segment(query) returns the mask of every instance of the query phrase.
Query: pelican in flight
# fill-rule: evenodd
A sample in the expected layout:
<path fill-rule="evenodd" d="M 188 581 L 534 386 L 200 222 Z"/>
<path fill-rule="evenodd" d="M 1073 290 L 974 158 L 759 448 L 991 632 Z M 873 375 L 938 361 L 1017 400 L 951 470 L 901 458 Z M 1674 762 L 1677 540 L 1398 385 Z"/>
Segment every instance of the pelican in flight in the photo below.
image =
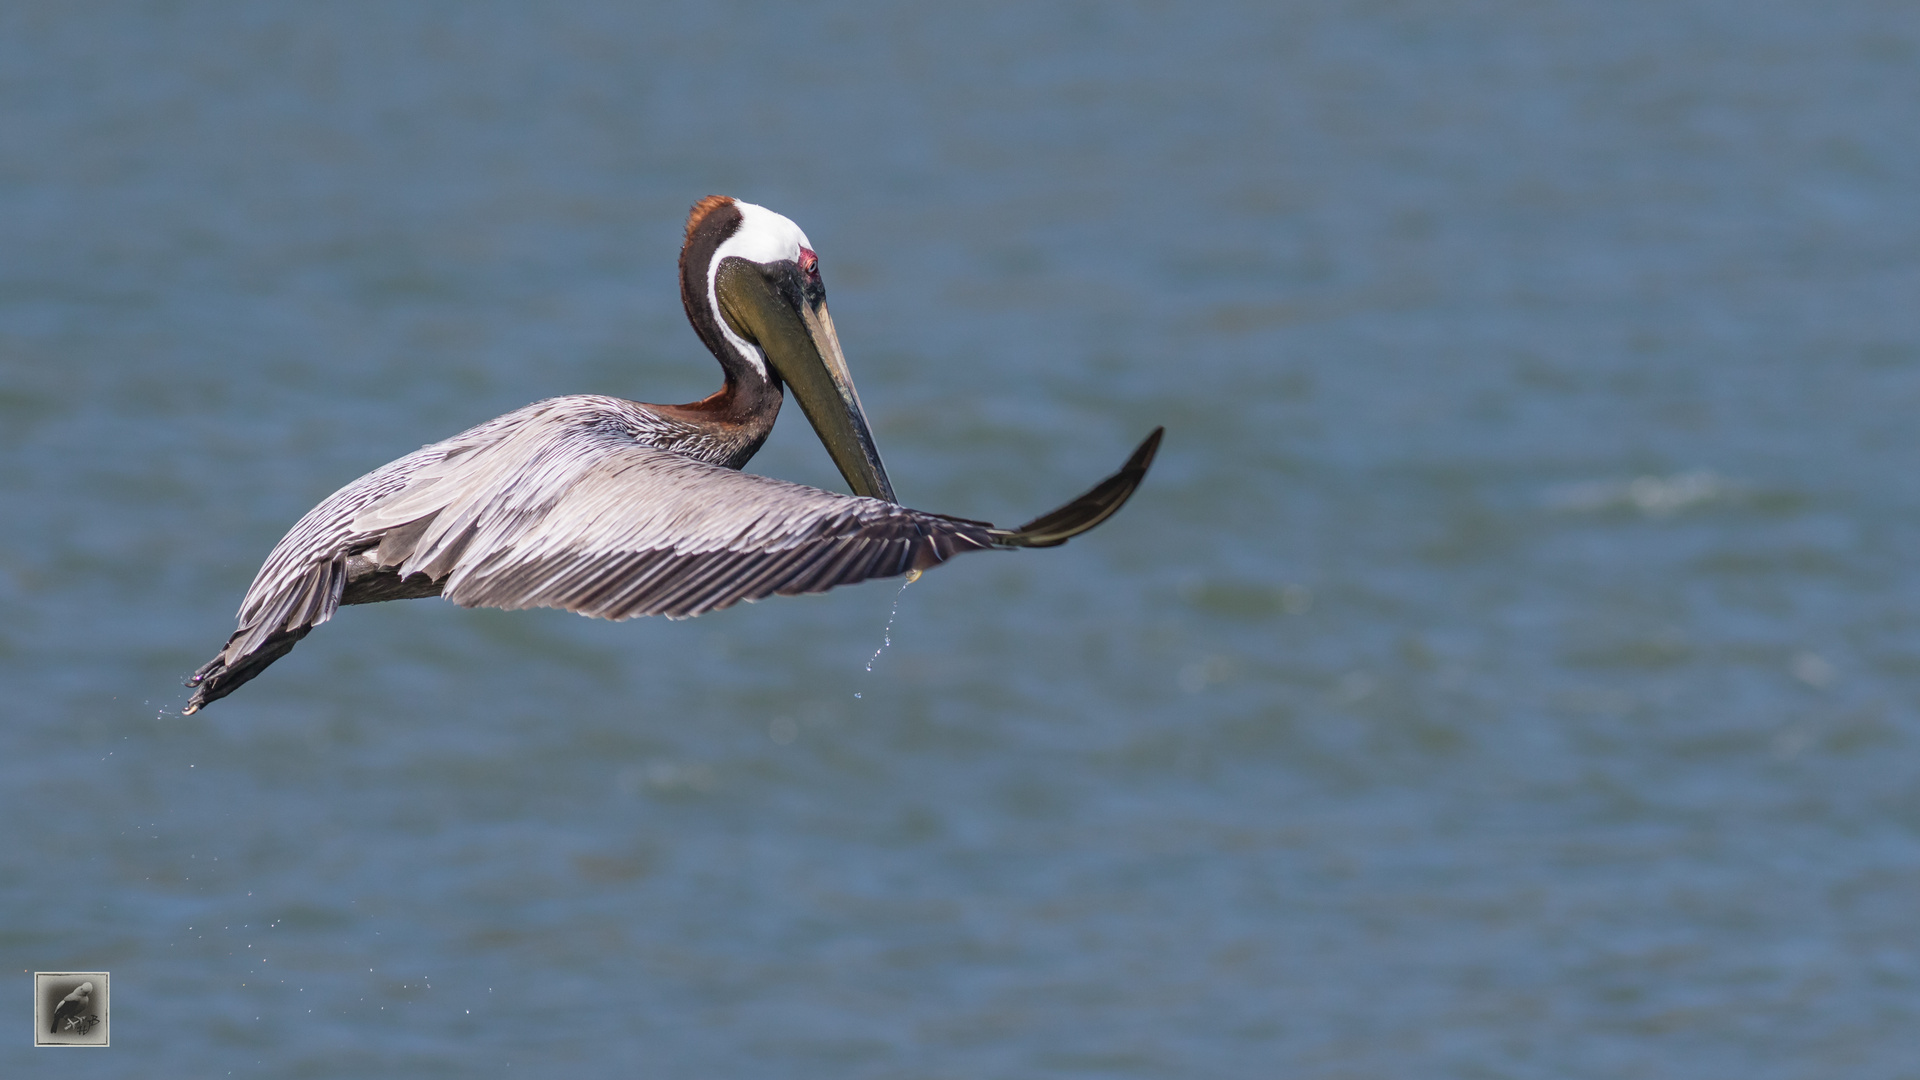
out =
<path fill-rule="evenodd" d="M 402 457 L 346 485 L 301 518 L 271 552 L 241 602 L 237 629 L 219 653 L 190 677 L 189 715 L 255 677 L 344 605 L 440 595 L 462 606 L 513 609 L 549 607 L 615 620 L 645 615 L 688 617 L 773 595 L 817 593 L 842 584 L 919 572 L 969 550 L 1055 546 L 1093 527 L 1117 511 L 1143 479 L 1163 432 L 1156 428 L 1119 471 L 1067 505 L 1014 529 L 906 508 L 896 502 L 828 312 L 817 256 L 795 223 L 761 206 L 712 195 L 691 210 L 679 263 L 682 301 L 695 331 L 723 368 L 724 387 L 691 405 L 656 405 L 597 395 L 564 396 L 534 403 Z M 738 471 L 766 441 L 781 406 L 788 386 L 854 494 L 849 496 Z"/>

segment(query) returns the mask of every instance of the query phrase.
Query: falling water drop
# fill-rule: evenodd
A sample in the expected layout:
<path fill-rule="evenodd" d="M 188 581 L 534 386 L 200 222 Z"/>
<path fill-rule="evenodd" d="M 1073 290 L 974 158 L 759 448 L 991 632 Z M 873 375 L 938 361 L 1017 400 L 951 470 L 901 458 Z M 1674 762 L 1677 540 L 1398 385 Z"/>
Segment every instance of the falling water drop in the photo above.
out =
<path fill-rule="evenodd" d="M 883 635 L 883 643 L 870 658 L 866 665 L 866 671 L 871 673 L 875 664 L 882 654 L 891 644 L 891 630 L 897 616 L 900 601 L 906 589 L 921 576 L 921 571 L 914 570 L 909 572 L 893 602 Z"/>

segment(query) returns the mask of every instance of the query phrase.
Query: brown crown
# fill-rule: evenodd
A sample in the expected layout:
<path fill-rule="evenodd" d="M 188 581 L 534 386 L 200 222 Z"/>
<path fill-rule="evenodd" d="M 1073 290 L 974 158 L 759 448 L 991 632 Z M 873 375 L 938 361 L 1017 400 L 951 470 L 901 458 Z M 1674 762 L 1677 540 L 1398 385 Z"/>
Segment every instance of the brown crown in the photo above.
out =
<path fill-rule="evenodd" d="M 699 200 L 692 208 L 686 225 L 686 239 L 690 241 L 695 231 L 708 215 L 721 208 L 732 206 L 735 200 L 731 197 L 720 195 L 710 195 Z"/>

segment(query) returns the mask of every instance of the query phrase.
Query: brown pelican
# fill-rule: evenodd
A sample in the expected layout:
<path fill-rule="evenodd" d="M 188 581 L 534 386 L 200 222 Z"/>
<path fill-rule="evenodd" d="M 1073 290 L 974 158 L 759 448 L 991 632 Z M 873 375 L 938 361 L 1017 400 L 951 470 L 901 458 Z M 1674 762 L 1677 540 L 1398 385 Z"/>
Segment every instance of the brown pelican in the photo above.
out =
<path fill-rule="evenodd" d="M 680 259 L 681 295 L 688 318 L 725 373 L 721 390 L 691 405 L 654 405 L 595 395 L 564 396 L 535 403 L 398 459 L 341 488 L 301 518 L 271 552 L 242 600 L 236 630 L 219 654 L 192 675 L 188 715 L 258 675 L 343 605 L 441 595 L 459 605 L 514 609 L 548 606 L 613 620 L 645 615 L 688 617 L 775 594 L 796 595 L 875 578 L 916 573 L 967 550 L 1056 546 L 1104 521 L 1130 497 L 1154 457 L 1162 431 L 1156 428 L 1119 471 L 1073 502 L 1015 529 L 904 508 L 896 502 L 829 315 L 816 254 L 804 233 L 790 220 L 760 206 L 712 195 L 693 206 Z M 854 494 L 848 496 L 738 471 L 765 442 L 781 406 L 783 384 L 792 392 Z"/>

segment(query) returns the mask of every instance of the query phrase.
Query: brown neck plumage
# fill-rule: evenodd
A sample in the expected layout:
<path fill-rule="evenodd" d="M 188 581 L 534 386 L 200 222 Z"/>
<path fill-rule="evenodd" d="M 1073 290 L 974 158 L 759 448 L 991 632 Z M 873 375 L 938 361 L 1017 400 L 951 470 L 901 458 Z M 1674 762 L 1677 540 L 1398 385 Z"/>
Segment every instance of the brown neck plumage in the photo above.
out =
<path fill-rule="evenodd" d="M 730 438 L 750 443 L 756 449 L 771 430 L 782 400 L 781 387 L 746 357 L 726 337 L 708 293 L 710 268 L 717 250 L 740 226 L 744 218 L 731 197 L 715 195 L 697 201 L 690 214 L 679 264 L 681 293 L 685 312 L 696 333 L 723 368 L 724 386 L 704 399 L 687 404 L 654 408 L 688 422 L 730 428 Z"/>

